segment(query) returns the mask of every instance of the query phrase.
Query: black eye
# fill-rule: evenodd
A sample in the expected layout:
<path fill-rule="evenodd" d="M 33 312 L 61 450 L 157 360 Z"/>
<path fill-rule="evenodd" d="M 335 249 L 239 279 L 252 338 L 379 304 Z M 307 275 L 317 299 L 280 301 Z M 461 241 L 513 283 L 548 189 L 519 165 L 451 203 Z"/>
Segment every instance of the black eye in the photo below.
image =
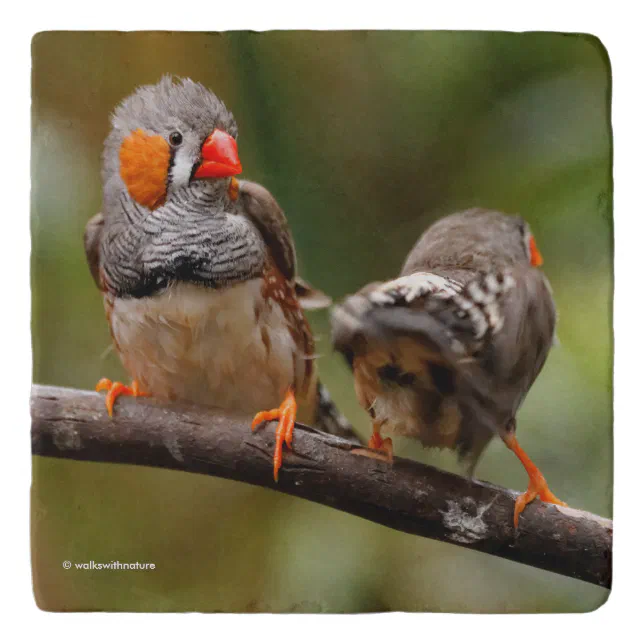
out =
<path fill-rule="evenodd" d="M 183 141 L 183 137 L 181 133 L 177 131 L 173 131 L 169 136 L 169 140 L 172 146 L 179 146 L 182 142 Z"/>

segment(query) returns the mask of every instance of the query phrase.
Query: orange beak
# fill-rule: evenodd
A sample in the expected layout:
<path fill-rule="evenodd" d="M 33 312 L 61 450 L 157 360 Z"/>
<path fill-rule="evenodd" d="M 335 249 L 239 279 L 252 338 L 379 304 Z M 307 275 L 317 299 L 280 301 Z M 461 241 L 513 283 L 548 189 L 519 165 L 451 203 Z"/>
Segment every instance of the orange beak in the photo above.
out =
<path fill-rule="evenodd" d="M 531 258 L 530 256 L 531 265 L 537 267 L 541 266 L 543 263 L 543 258 L 536 244 L 535 238 L 531 235 L 530 242 L 530 252 Z"/>
<path fill-rule="evenodd" d="M 236 140 L 231 136 L 222 130 L 215 129 L 203 144 L 201 149 L 202 161 L 195 173 L 195 178 L 222 178 L 235 176 L 242 172 L 242 167 L 238 155 Z"/>

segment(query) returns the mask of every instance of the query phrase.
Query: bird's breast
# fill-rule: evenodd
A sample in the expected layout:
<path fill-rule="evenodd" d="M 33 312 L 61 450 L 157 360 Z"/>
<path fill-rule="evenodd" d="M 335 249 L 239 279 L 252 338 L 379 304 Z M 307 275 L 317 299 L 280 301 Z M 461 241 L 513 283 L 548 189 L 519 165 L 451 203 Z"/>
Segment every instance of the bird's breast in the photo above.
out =
<path fill-rule="evenodd" d="M 288 388 L 302 378 L 307 358 L 289 326 L 285 312 L 278 302 L 265 296 L 266 284 L 265 278 L 256 278 L 222 290 L 218 290 L 186 283 L 177 283 L 152 296 L 140 298 L 106 298 L 106 307 L 115 344 L 123 362 L 130 375 L 155 397 L 215 406 L 226 410 L 249 413 L 278 406 Z"/>

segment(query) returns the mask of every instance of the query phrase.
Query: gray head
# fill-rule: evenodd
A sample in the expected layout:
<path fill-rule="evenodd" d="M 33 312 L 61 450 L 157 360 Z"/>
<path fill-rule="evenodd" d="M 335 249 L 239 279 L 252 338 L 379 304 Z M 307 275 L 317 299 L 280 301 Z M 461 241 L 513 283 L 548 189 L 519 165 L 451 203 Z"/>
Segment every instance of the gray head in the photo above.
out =
<path fill-rule="evenodd" d="M 499 212 L 476 208 L 450 215 L 438 221 L 428 228 L 418 241 L 408 256 L 403 267 L 402 274 L 408 274 L 440 268 L 461 268 L 487 272 L 522 264 L 537 266 L 541 265 L 542 259 L 528 225 L 521 217 L 507 215 Z"/>
<path fill-rule="evenodd" d="M 236 146 L 237 128 L 235 120 L 222 101 L 204 86 L 189 79 L 175 79 L 165 75 L 158 84 L 140 87 L 117 107 L 112 117 L 112 130 L 105 143 L 103 161 L 104 203 L 107 211 L 124 190 L 140 205 L 152 210 L 162 204 L 176 192 L 196 182 L 205 182 L 226 188 L 230 177 L 241 172 Z"/>
<path fill-rule="evenodd" d="M 104 227 L 100 237 L 100 265 L 106 288 L 122 297 L 144 297 L 181 281 L 216 287 L 225 286 L 260 275 L 264 267 L 266 250 L 260 233 L 250 220 L 239 215 L 240 209 L 229 190 L 231 178 L 241 172 L 236 143 L 237 127 L 232 115 L 215 95 L 200 84 L 187 79 L 173 79 L 167 76 L 155 85 L 141 87 L 117 107 L 112 118 L 112 130 L 105 143 L 103 173 L 103 205 Z"/>

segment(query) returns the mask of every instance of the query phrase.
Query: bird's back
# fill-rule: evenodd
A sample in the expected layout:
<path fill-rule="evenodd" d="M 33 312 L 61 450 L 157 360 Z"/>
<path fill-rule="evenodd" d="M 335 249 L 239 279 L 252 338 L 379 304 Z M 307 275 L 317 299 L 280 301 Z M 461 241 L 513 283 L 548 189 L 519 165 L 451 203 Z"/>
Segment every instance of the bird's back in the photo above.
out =
<path fill-rule="evenodd" d="M 372 416 L 375 424 L 385 430 L 417 438 L 426 446 L 453 448 L 473 466 L 494 433 L 505 431 L 543 365 L 553 340 L 556 313 L 554 303 L 545 275 L 530 265 L 520 235 L 524 234 L 521 220 L 494 212 L 475 210 L 447 217 L 430 228 L 411 251 L 398 278 L 388 282 L 371 284 L 347 299 L 333 313 L 333 345 L 345 355 L 353 371 L 359 400 Z M 506 244 L 501 233 L 507 228 L 507 235 L 517 237 Z"/>

